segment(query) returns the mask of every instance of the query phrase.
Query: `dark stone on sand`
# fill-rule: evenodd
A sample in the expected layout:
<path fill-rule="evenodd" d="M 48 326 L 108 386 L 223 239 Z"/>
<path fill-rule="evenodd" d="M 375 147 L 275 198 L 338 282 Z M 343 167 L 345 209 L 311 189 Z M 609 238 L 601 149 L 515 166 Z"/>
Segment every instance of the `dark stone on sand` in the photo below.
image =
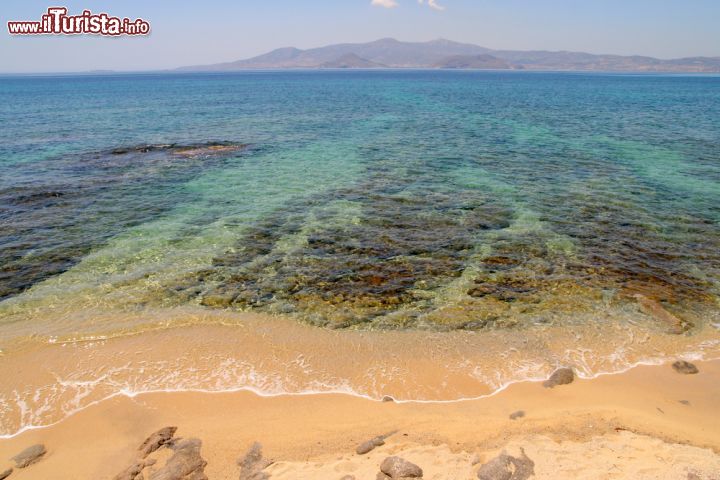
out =
<path fill-rule="evenodd" d="M 375 446 L 372 440 L 361 443 L 356 449 L 356 453 L 359 455 L 363 455 L 370 452 L 371 451 L 375 448 Z"/>
<path fill-rule="evenodd" d="M 510 414 L 509 418 L 512 420 L 514 420 L 522 418 L 526 415 L 524 411 L 520 410 Z"/>
<path fill-rule="evenodd" d="M 255 442 L 245 454 L 242 458 L 238 460 L 238 464 L 241 468 L 239 480 L 266 480 L 270 478 L 268 474 L 262 471 L 266 468 L 271 465 L 274 461 L 264 459 L 262 453 L 262 446 L 259 442 Z"/>
<path fill-rule="evenodd" d="M 12 468 L 9 469 L 0 473 L 0 480 L 3 480 L 7 478 L 12 474 L 13 470 Z"/>
<path fill-rule="evenodd" d="M 377 447 L 385 445 L 384 439 L 387 437 L 382 436 L 378 436 L 374 438 L 363 443 L 357 447 L 356 452 L 358 455 L 362 455 L 368 453 Z"/>
<path fill-rule="evenodd" d="M 687 400 L 679 400 L 679 404 L 680 403 L 686 406 L 690 406 L 690 402 Z"/>
<path fill-rule="evenodd" d="M 15 463 L 17 468 L 24 468 L 37 462 L 46 454 L 45 446 L 41 444 L 37 444 L 27 448 L 12 458 Z"/>
<path fill-rule="evenodd" d="M 409 478 L 422 478 L 423 474 L 422 469 L 418 466 L 397 456 L 392 456 L 387 458 L 381 463 L 380 468 L 381 472 L 392 479 Z"/>
<path fill-rule="evenodd" d="M 678 373 L 691 375 L 692 374 L 698 374 L 699 372 L 698 368 L 693 364 L 686 361 L 676 361 L 671 367 Z"/>
<path fill-rule="evenodd" d="M 481 466 L 477 474 L 478 480 L 525 480 L 534 475 L 534 462 L 527 457 L 523 449 L 521 449 L 521 454 L 520 458 L 510 456 L 504 453 Z"/>
<path fill-rule="evenodd" d="M 141 458 L 145 458 L 150 454 L 154 452 L 171 441 L 178 427 L 170 426 L 172 427 L 166 427 L 154 433 L 143 442 L 138 449 L 140 453 Z"/>
<path fill-rule="evenodd" d="M 395 399 L 391 396 L 387 395 L 382 398 L 382 402 L 385 403 L 394 403 L 395 401 Z"/>
<path fill-rule="evenodd" d="M 114 480 L 145 480 L 142 472 L 146 467 L 154 465 L 157 461 L 154 459 L 146 459 L 142 460 L 138 460 L 121 473 L 114 477 Z"/>
<path fill-rule="evenodd" d="M 171 446 L 174 453 L 167 461 L 164 467 L 152 474 L 149 480 L 209 480 L 204 472 L 207 463 L 200 454 L 202 445 L 201 440 L 192 437 L 191 439 L 179 440 Z"/>
<path fill-rule="evenodd" d="M 571 384 L 574 380 L 575 376 L 573 370 L 569 368 L 560 368 L 553 373 L 548 380 L 543 383 L 544 388 L 553 388 L 560 385 L 564 385 Z"/>

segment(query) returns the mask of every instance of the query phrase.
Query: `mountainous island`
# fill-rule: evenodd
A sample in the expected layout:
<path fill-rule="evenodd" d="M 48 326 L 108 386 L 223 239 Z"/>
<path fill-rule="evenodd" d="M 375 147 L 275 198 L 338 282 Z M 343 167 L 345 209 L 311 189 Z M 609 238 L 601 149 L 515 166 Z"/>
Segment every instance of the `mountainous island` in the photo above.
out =
<path fill-rule="evenodd" d="M 493 50 L 479 46 L 440 39 L 427 42 L 404 42 L 388 38 L 366 43 L 345 43 L 304 50 L 290 47 L 277 49 L 265 54 L 251 58 L 232 62 L 208 65 L 181 67 L 176 71 L 231 71 L 261 69 L 342 69 L 405 68 L 523 70 L 638 72 L 720 73 L 720 57 L 692 57 L 667 60 L 644 56 L 602 55 L 565 51 L 529 51 Z"/>

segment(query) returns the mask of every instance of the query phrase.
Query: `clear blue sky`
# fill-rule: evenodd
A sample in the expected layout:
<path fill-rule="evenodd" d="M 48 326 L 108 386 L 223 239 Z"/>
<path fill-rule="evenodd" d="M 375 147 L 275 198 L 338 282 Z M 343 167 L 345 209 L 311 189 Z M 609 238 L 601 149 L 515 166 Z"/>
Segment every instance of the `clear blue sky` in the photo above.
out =
<path fill-rule="evenodd" d="M 388 37 L 411 41 L 424 41 L 442 37 L 498 49 L 538 49 L 583 51 L 595 53 L 639 54 L 667 58 L 701 55 L 720 56 L 720 0 L 433 0 L 445 10 L 438 10 L 416 0 L 375 0 L 379 2 L 397 2 L 395 9 L 371 5 L 371 0 L 155 0 L 75 1 L 1 0 L 0 15 L 3 31 L 0 35 L 0 72 L 52 72 L 100 69 L 132 70 L 153 69 L 237 60 L 285 46 L 308 48 L 343 42 L 362 42 Z M 130 18 L 142 17 L 152 24 L 152 34 L 145 38 L 55 37 L 10 37 L 6 25 L 7 20 L 36 20 L 50 5 L 65 5 L 75 15 L 85 9 Z"/>

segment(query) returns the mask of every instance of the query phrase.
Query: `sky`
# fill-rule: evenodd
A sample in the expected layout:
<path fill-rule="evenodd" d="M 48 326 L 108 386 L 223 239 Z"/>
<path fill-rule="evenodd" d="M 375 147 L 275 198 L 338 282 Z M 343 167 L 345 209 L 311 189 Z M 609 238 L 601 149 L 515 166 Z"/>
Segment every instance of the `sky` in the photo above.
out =
<path fill-rule="evenodd" d="M 666 58 L 689 56 L 720 56 L 720 0 L 201 0 L 151 0 L 77 1 L 1 0 L 0 73 L 72 72 L 102 69 L 136 71 L 232 61 L 258 55 L 279 47 L 313 48 L 335 43 L 364 42 L 390 37 L 406 41 L 425 41 L 441 38 L 481 45 L 493 49 L 582 51 L 592 53 L 637 54 Z M 38 20 L 48 6 L 67 6 L 70 14 L 78 14 L 87 9 L 120 17 L 143 18 L 151 24 L 151 34 L 146 37 L 46 36 L 11 36 L 7 30 L 7 21 Z"/>

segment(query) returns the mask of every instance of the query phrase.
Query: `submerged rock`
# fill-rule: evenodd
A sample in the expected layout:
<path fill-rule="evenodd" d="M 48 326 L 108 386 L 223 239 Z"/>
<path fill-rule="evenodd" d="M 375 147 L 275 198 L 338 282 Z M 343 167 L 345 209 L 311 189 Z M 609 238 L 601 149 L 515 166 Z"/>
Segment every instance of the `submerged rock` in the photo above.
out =
<path fill-rule="evenodd" d="M 546 388 L 553 388 L 560 385 L 565 385 L 573 383 L 575 376 L 574 371 L 570 368 L 560 368 L 555 371 L 542 385 Z"/>
<path fill-rule="evenodd" d="M 170 426 L 172 427 L 166 427 L 154 433 L 143 442 L 138 449 L 142 458 L 146 457 L 171 441 L 178 427 Z"/>
<path fill-rule="evenodd" d="M 685 361 L 678 361 L 673 363 L 672 367 L 677 373 L 684 374 L 699 374 L 699 369 L 695 365 L 689 362 Z"/>
<path fill-rule="evenodd" d="M 393 479 L 408 478 L 422 478 L 423 474 L 422 469 L 418 466 L 397 456 L 392 456 L 385 459 L 381 464 L 380 469 L 382 473 Z"/>
<path fill-rule="evenodd" d="M 146 144 L 129 147 L 120 147 L 110 150 L 111 155 L 125 155 L 131 153 L 140 153 L 159 152 L 163 151 L 182 156 L 193 157 L 204 155 L 215 155 L 242 150 L 247 148 L 247 144 L 227 142 L 205 142 L 185 145 L 169 144 Z"/>
<path fill-rule="evenodd" d="M 669 327 L 669 333 L 676 334 L 681 334 L 692 328 L 692 324 L 679 318 L 664 308 L 660 303 L 641 294 L 636 294 L 634 296 L 640 308 L 641 312 L 658 320 L 665 324 Z"/>
<path fill-rule="evenodd" d="M 215 308 L 227 308 L 231 306 L 237 295 L 231 294 L 226 295 L 209 295 L 202 298 L 201 303 L 204 306 Z"/>
<path fill-rule="evenodd" d="M 164 467 L 151 475 L 150 480 L 208 480 L 204 472 L 207 463 L 202 457 L 200 453 L 202 444 L 201 440 L 194 438 L 179 441 L 172 446 L 174 453 L 167 461 Z"/>
<path fill-rule="evenodd" d="M 271 478 L 263 470 L 272 464 L 272 460 L 264 459 L 262 453 L 262 446 L 259 442 L 255 442 L 240 460 L 238 460 L 238 464 L 241 468 L 239 480 L 265 480 Z"/>
<path fill-rule="evenodd" d="M 534 475 L 534 462 L 527 457 L 523 449 L 521 449 L 521 454 L 520 458 L 510 456 L 504 453 L 481 466 L 477 474 L 478 480 L 525 480 Z"/>
<path fill-rule="evenodd" d="M 15 463 L 17 468 L 24 468 L 37 462 L 46 454 L 46 450 L 45 446 L 41 444 L 37 444 L 29 447 L 24 450 L 12 458 Z"/>

